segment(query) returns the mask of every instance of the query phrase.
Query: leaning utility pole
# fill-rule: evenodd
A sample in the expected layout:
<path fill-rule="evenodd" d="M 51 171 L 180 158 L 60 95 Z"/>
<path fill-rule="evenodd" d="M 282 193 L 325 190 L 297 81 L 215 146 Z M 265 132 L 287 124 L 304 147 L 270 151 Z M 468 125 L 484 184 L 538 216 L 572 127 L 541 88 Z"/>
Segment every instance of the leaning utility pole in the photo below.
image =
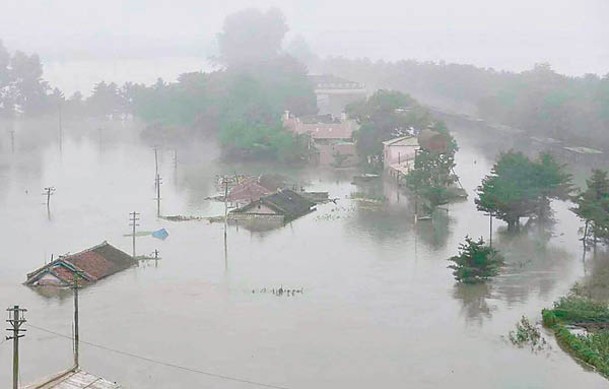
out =
<path fill-rule="evenodd" d="M 20 308 L 16 305 L 11 308 L 6 309 L 9 313 L 9 319 L 5 320 L 13 327 L 6 330 L 12 332 L 12 336 L 7 336 L 5 340 L 13 340 L 13 389 L 19 389 L 19 339 L 25 335 L 20 335 L 20 332 L 25 332 L 26 330 L 20 328 L 22 324 L 26 322 L 23 313 L 28 310 Z"/>
<path fill-rule="evenodd" d="M 135 260 L 136 254 L 136 226 L 140 225 L 136 222 L 140 220 L 139 217 L 140 213 L 134 211 L 130 213 L 130 226 L 132 226 L 132 256 Z"/>

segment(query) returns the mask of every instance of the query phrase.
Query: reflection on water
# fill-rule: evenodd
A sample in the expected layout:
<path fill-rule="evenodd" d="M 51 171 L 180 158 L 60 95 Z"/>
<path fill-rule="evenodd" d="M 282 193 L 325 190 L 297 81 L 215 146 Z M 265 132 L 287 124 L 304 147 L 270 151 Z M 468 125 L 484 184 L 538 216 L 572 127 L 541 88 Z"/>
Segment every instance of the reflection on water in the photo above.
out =
<path fill-rule="evenodd" d="M 483 320 L 491 318 L 491 313 L 496 307 L 492 306 L 487 300 L 491 298 L 492 287 L 488 283 L 470 285 L 466 284 L 459 284 L 454 286 L 454 298 L 460 300 L 462 304 L 462 313 L 468 322 L 475 322 L 481 325 Z"/>
<path fill-rule="evenodd" d="M 498 341 L 524 313 L 533 318 L 582 275 L 577 220 L 563 203 L 556 204 L 558 222 L 550 239 L 542 242 L 533 237 L 496 237 L 496 244 L 509 258 L 505 273 L 485 286 L 456 286 L 447 264 L 465 235 L 487 237 L 488 218 L 474 210 L 473 191 L 490 168 L 495 149 L 477 147 L 481 137 L 456 133 L 461 149 L 457 155 L 457 172 L 471 197 L 437 212 L 432 219 L 414 224 L 413 206 L 405 195 L 397 196 L 394 181 L 380 181 L 363 185 L 350 184 L 355 171 L 338 171 L 257 164 L 231 164 L 220 160 L 214 145 L 203 141 L 180 145 L 159 145 L 159 173 L 168 184 L 176 174 L 173 149 L 178 148 L 179 160 L 175 185 L 162 185 L 162 211 L 169 215 L 213 216 L 223 214 L 223 204 L 203 199 L 216 194 L 216 175 L 279 173 L 313 191 L 327 191 L 337 203 L 320 204 L 315 211 L 279 229 L 258 233 L 228 225 L 225 239 L 223 223 L 171 222 L 156 217 L 153 146 L 138 139 L 137 124 L 88 121 L 65 123 L 63 153 L 59 156 L 54 121 L 21 125 L 14 156 L 4 141 L 0 150 L 0 225 L 4 253 L 0 275 L 0 304 L 28 307 L 28 319 L 32 324 L 66 334 L 71 334 L 71 298 L 47 298 L 21 285 L 26 273 L 42 265 L 52 255 L 74 252 L 106 240 L 124 250 L 130 251 L 128 212 L 141 211 L 141 231 L 169 230 L 169 237 L 163 242 L 147 236 L 138 238 L 138 252 L 148 253 L 158 249 L 163 255 L 158 267 L 142 266 L 114 275 L 81 292 L 81 336 L 85 340 L 176 365 L 295 388 L 445 387 L 466 388 L 511 387 L 606 387 L 604 379 L 584 371 L 562 352 L 554 351 L 550 359 L 531 357 Z M 87 369 L 133 388 L 205 387 L 245 389 L 248 385 L 192 374 L 83 346 L 81 360 Z M 66 368 L 71 360 L 71 342 L 31 330 L 23 340 L 21 372 L 25 383 Z M 250 291 L 285 286 L 305 290 L 295 298 L 275 298 Z M 0 388 L 9 383 L 10 347 L 0 345 Z M 48 221 L 40 190 L 50 184 L 58 189 L 52 200 L 52 221 Z M 357 192 L 371 201 L 353 198 Z"/>

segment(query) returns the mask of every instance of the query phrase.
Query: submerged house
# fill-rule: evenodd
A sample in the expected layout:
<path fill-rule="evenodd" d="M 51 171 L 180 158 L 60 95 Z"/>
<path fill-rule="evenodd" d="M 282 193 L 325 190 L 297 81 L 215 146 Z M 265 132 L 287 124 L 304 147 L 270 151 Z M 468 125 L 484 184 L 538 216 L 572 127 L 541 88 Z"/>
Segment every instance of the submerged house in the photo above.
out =
<path fill-rule="evenodd" d="M 75 254 L 62 256 L 46 265 L 28 274 L 25 285 L 32 287 L 46 287 L 59 288 L 73 286 L 75 274 L 78 274 L 78 283 L 82 286 L 86 286 L 99 280 L 106 277 L 135 265 L 138 262 L 130 255 L 112 246 L 105 241 L 98 245 Z"/>
<path fill-rule="evenodd" d="M 275 190 L 270 189 L 261 184 L 257 178 L 249 178 L 233 187 L 228 194 L 227 199 L 230 203 L 238 207 L 245 205 L 258 200 L 262 197 L 272 194 Z"/>
<path fill-rule="evenodd" d="M 353 140 L 353 133 L 358 127 L 357 123 L 353 120 L 349 120 L 343 115 L 341 119 L 337 119 L 331 115 L 320 115 L 300 117 L 292 117 L 289 112 L 286 112 L 283 119 L 283 123 L 286 128 L 293 133 L 301 135 L 307 135 L 310 139 L 310 147 L 316 152 L 312 162 L 325 166 L 344 167 L 349 167 L 357 164 L 355 144 Z"/>
<path fill-rule="evenodd" d="M 417 137 L 409 135 L 404 136 L 388 140 L 383 142 L 383 156 L 384 168 L 390 175 L 395 176 L 399 174 L 406 175 L 414 166 L 414 162 L 416 153 L 420 146 Z"/>
<path fill-rule="evenodd" d="M 288 222 L 313 211 L 315 203 L 304 197 L 296 192 L 289 189 L 284 189 L 272 194 L 261 198 L 231 212 L 232 220 L 268 222 L 279 222 L 283 223 Z"/>

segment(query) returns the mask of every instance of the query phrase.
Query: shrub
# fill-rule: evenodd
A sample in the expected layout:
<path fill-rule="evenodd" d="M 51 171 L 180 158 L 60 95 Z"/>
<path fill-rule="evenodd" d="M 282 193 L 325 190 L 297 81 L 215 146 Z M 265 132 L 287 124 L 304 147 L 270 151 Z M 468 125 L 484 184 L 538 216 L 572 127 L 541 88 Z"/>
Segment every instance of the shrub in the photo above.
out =
<path fill-rule="evenodd" d="M 459 245 L 459 254 L 448 259 L 455 263 L 447 267 L 453 270 L 453 275 L 458 282 L 469 283 L 474 283 L 483 282 L 489 278 L 498 274 L 500 268 L 504 263 L 503 258 L 499 252 L 491 247 L 486 246 L 482 238 L 477 241 L 475 241 L 466 235 L 465 242 Z"/>

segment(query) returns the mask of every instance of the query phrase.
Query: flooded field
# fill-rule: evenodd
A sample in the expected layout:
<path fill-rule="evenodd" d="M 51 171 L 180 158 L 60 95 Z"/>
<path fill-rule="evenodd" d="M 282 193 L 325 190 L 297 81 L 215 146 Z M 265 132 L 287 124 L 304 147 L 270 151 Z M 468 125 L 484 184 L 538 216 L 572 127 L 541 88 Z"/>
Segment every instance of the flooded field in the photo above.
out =
<path fill-rule="evenodd" d="M 460 146 L 456 170 L 470 198 L 435 214 L 433 220 L 414 224 L 412 203 L 396 191 L 395 182 L 381 181 L 356 186 L 351 183 L 354 171 L 291 170 L 258 165 L 228 165 L 219 161 L 213 145 L 161 146 L 159 152 L 160 173 L 163 179 L 161 212 L 166 215 L 215 216 L 223 213 L 223 204 L 204 199 L 218 192 L 215 183 L 218 174 L 279 172 L 305 184 L 306 189 L 328 191 L 337 204 L 330 203 L 280 229 L 259 233 L 229 225 L 225 250 L 223 225 L 203 221 L 171 222 L 157 218 L 154 197 L 154 155 L 151 145 L 140 140 L 135 124 L 108 124 L 99 132 L 97 123 L 68 123 L 60 152 L 54 122 L 39 127 L 36 137 L 18 128 L 14 154 L 7 139 L 2 140 L 0 159 L 0 230 L 2 245 L 0 280 L 0 304 L 27 308 L 27 333 L 21 344 L 21 381 L 26 384 L 71 366 L 72 353 L 71 336 L 72 295 L 49 299 L 22 285 L 26 274 L 58 255 L 82 250 L 105 240 L 130 253 L 129 212 L 139 211 L 141 232 L 166 228 L 170 235 L 164 242 L 147 236 L 137 237 L 137 253 L 143 255 L 159 249 L 162 260 L 124 271 L 81 291 L 81 365 L 90 372 L 116 381 L 128 388 L 249 388 L 258 383 L 287 388 L 492 388 L 605 388 L 608 381 L 578 365 L 545 333 L 552 347 L 538 354 L 512 346 L 505 338 L 523 314 L 537 321 L 541 308 L 563 295 L 584 272 L 577 232 L 580 223 L 563 202 L 554 203 L 557 223 L 549 241 L 531 237 L 512 239 L 502 234 L 503 224 L 496 222 L 493 240 L 508 256 L 508 267 L 502 275 L 484 286 L 456 286 L 446 262 L 466 235 L 488 237 L 488 218 L 475 210 L 473 191 L 490 169 L 498 149 L 484 143 L 498 140 L 496 134 L 471 129 L 463 124 L 450 125 Z M 0 387 L 9 387 L 12 349 L 7 342 L 0 344 Z M 54 185 L 49 216 L 43 203 L 42 188 Z M 571 167 L 580 183 L 590 161 L 581 161 Z M 500 149 L 534 147 L 525 141 L 514 140 Z M 281 287 L 303 291 L 293 295 L 265 293 Z M 350 198 L 356 192 L 381 201 L 361 201 Z"/>

